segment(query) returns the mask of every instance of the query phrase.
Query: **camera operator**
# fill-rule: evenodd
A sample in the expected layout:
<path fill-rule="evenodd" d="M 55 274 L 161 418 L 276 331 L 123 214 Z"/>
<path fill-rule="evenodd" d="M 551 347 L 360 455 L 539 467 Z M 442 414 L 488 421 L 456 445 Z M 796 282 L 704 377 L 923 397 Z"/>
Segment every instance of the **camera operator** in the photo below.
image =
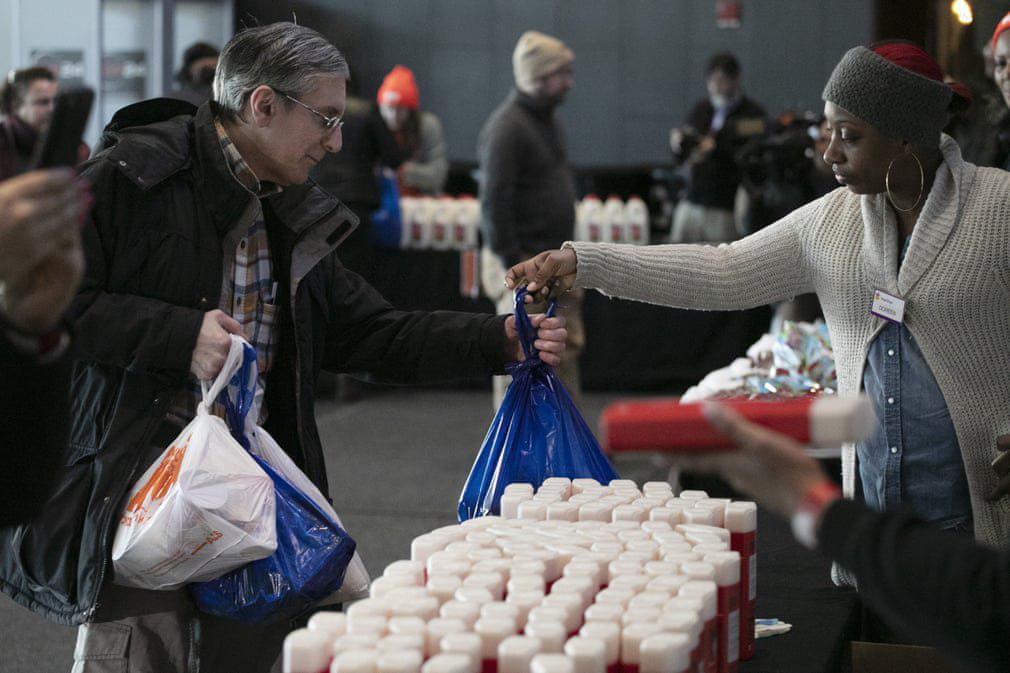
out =
<path fill-rule="evenodd" d="M 188 47 L 182 55 L 182 64 L 175 76 L 178 87 L 173 91 L 172 96 L 190 102 L 197 106 L 201 105 L 212 97 L 212 86 L 219 57 L 219 50 L 214 46 L 204 42 L 196 42 Z"/>
<path fill-rule="evenodd" d="M 732 54 L 720 53 L 712 57 L 706 68 L 706 85 L 709 96 L 695 105 L 683 126 L 671 131 L 670 144 L 676 160 L 680 163 L 687 180 L 687 193 L 675 210 L 671 235 L 672 242 L 724 242 L 738 238 L 734 217 L 734 204 L 740 179 L 735 154 L 745 142 L 765 133 L 765 112 L 758 104 L 744 95 L 740 83 L 740 64 Z"/>
<path fill-rule="evenodd" d="M 809 113 L 799 116 L 788 110 L 777 119 L 768 137 L 752 140 L 743 147 L 737 156 L 737 162 L 741 172 L 741 183 L 745 190 L 747 202 L 743 217 L 743 234 L 749 235 L 776 221 L 797 208 L 837 188 L 830 166 L 821 158 L 830 136 L 822 117 Z"/>
<path fill-rule="evenodd" d="M 743 208 L 742 227 L 744 235 L 749 235 L 773 223 L 799 207 L 824 195 L 836 188 L 837 184 L 830 166 L 822 159 L 831 137 L 824 117 L 809 112 L 799 117 L 788 111 L 780 115 L 768 137 L 751 141 L 740 152 L 737 158 L 741 173 L 746 203 Z M 776 305 L 772 333 L 782 321 L 812 321 L 823 316 L 816 295 L 807 293 Z"/>

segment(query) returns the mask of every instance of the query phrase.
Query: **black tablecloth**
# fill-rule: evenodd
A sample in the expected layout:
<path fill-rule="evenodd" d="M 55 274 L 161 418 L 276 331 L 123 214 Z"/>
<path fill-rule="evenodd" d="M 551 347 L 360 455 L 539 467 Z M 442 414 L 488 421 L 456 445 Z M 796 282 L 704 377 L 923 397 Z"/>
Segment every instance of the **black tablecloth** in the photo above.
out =
<path fill-rule="evenodd" d="M 770 328 L 771 311 L 768 306 L 746 311 L 713 312 L 680 310 L 637 302 L 610 299 L 594 291 L 588 291 L 585 298 L 584 309 L 587 343 L 581 362 L 583 387 L 588 390 L 653 390 L 669 392 L 695 384 L 711 371 L 727 366 L 736 358 L 744 355 L 748 347 Z"/>
<path fill-rule="evenodd" d="M 584 390 L 654 390 L 668 392 L 682 389 L 697 382 L 710 371 L 727 365 L 765 332 L 770 325 L 771 311 L 768 307 L 736 312 L 683 311 L 636 302 L 609 299 L 591 290 L 586 295 L 583 314 L 586 327 L 587 345 L 580 362 Z M 494 312 L 494 305 L 487 298 L 470 299 L 460 296 L 460 270 L 459 253 L 451 251 L 401 250 L 379 249 L 374 252 L 372 267 L 363 275 L 395 306 L 404 309 L 440 309 L 485 312 Z"/>
<path fill-rule="evenodd" d="M 395 307 L 407 310 L 455 310 L 494 313 L 494 304 L 484 297 L 473 299 L 460 296 L 460 253 L 455 251 L 407 250 L 376 248 L 372 253 L 370 269 L 362 275 Z"/>
<path fill-rule="evenodd" d="M 787 634 L 756 640 L 754 658 L 741 664 L 740 673 L 828 673 L 842 670 L 848 642 L 858 638 L 860 625 L 860 603 L 855 590 L 835 587 L 830 578 L 830 561 L 798 544 L 792 536 L 787 523 L 761 511 L 757 544 L 758 590 L 756 618 L 777 618 L 792 625 L 792 630 Z"/>

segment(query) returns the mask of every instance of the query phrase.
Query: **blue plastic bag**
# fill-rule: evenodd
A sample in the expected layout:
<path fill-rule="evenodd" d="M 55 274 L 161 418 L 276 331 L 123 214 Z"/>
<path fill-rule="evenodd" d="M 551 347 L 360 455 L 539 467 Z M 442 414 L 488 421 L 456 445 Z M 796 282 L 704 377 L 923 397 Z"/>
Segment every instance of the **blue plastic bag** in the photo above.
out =
<path fill-rule="evenodd" d="M 303 494 L 291 485 L 265 462 L 253 456 L 275 483 L 277 520 L 277 551 L 271 556 L 251 563 L 211 581 L 190 585 L 192 597 L 201 612 L 252 624 L 262 624 L 290 619 L 304 612 L 339 589 L 355 549 L 355 543 L 341 528 L 331 521 Z"/>
<path fill-rule="evenodd" d="M 253 624 L 262 624 L 290 619 L 304 612 L 339 589 L 356 547 L 354 540 L 309 497 L 293 485 L 271 465 L 254 454 L 250 455 L 274 482 L 276 498 L 277 549 L 273 555 L 250 563 L 213 580 L 190 585 L 190 591 L 198 610 L 209 614 Z M 226 412 L 226 419 L 233 434 L 248 450 L 250 439 L 246 430 L 246 419 L 253 404 L 256 381 L 256 352 L 247 344 L 244 365 L 233 378 L 226 395 L 222 397 Z"/>
<path fill-rule="evenodd" d="M 390 248 L 397 248 L 401 246 L 402 218 L 400 206 L 400 194 L 396 176 L 392 171 L 386 170 L 379 175 L 380 208 L 372 213 L 371 241 L 375 246 Z"/>
<path fill-rule="evenodd" d="M 525 361 L 506 365 L 513 378 L 504 395 L 503 401 L 486 436 L 461 494 L 458 507 L 459 521 L 499 512 L 499 499 L 509 483 L 530 483 L 536 488 L 548 477 L 593 478 L 604 484 L 617 477 L 617 473 L 603 454 L 598 443 L 553 368 L 542 361 L 533 345 L 535 333 L 525 310 L 525 287 L 516 290 L 515 305 L 516 327 L 525 356 Z M 551 301 L 547 311 L 549 316 L 554 314 L 557 302 Z"/>

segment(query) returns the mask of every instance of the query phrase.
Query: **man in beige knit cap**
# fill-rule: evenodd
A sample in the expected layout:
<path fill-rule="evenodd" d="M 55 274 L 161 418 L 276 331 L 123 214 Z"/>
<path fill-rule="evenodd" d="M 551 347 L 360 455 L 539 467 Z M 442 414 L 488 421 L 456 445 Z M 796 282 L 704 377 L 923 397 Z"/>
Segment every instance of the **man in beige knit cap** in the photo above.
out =
<path fill-rule="evenodd" d="M 483 287 L 488 297 L 495 301 L 500 312 L 511 312 L 514 296 L 502 284 L 503 271 L 541 249 L 555 248 L 573 237 L 575 218 L 574 205 L 576 198 L 571 172 L 568 167 L 562 128 L 554 113 L 574 84 L 573 53 L 561 40 L 529 30 L 520 37 L 513 55 L 513 65 L 516 88 L 492 114 L 481 131 L 478 150 L 481 170 L 480 193 L 484 247 L 481 260 Z M 560 311 L 567 319 L 568 339 L 566 351 L 557 370 L 567 390 L 577 401 L 580 389 L 578 358 L 584 343 L 584 333 L 580 314 L 581 290 L 561 296 Z M 508 378 L 495 376 L 495 407 L 499 406 Z"/>

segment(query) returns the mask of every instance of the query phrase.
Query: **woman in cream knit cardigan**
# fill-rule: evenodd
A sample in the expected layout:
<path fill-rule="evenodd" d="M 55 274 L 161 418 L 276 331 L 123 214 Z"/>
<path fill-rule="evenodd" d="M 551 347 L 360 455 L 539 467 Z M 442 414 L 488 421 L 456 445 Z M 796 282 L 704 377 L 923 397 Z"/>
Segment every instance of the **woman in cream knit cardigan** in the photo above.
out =
<path fill-rule="evenodd" d="M 966 482 L 970 500 L 969 518 L 978 539 L 993 546 L 1006 546 L 1010 513 L 1007 497 L 993 502 L 987 497 L 997 483 L 989 464 L 996 455 L 996 437 L 1010 431 L 1010 173 L 965 163 L 955 142 L 941 133 L 951 107 L 967 102 L 959 91 L 943 83 L 939 66 L 915 46 L 894 43 L 850 50 L 839 63 L 824 90 L 825 110 L 833 135 L 825 156 L 843 187 L 803 207 L 756 234 L 726 246 L 672 245 L 646 247 L 567 242 L 561 251 L 548 251 L 510 269 L 505 284 L 511 287 L 521 278 L 529 280 L 531 293 L 550 285 L 591 287 L 607 295 L 688 309 L 739 310 L 784 300 L 806 292 L 816 292 L 823 308 L 835 352 L 840 394 L 853 395 L 880 371 L 871 369 L 876 357 L 894 356 L 896 350 L 880 345 L 888 329 L 901 330 L 912 347 L 901 349 L 901 374 L 922 389 L 932 386 L 951 436 L 955 466 L 958 446 L 964 469 L 953 478 L 932 479 L 917 503 L 905 500 L 942 526 L 953 494 Z M 932 435 L 911 445 L 889 446 L 894 433 L 915 436 L 917 428 L 929 428 L 933 416 L 881 394 L 874 402 L 886 441 L 876 455 L 860 454 L 860 472 L 867 501 L 883 509 L 895 504 L 892 495 L 913 490 L 907 482 L 915 457 L 929 454 Z M 878 291 L 906 302 L 902 323 L 888 322 L 869 311 Z M 855 489 L 856 448 L 848 445 L 843 451 L 843 488 L 850 498 Z M 918 356 L 919 371 L 905 371 L 910 351 Z M 887 465 L 883 475 L 868 468 Z"/>

